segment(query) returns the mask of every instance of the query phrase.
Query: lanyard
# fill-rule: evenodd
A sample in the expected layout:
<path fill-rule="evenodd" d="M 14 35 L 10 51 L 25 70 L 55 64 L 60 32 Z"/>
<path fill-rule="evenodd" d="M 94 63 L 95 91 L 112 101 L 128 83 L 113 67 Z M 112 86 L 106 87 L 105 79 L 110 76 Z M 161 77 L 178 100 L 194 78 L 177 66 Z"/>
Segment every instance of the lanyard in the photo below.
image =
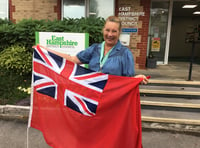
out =
<path fill-rule="evenodd" d="M 104 50 L 105 40 L 102 44 L 101 48 L 100 61 L 99 60 L 100 64 L 100 72 L 102 68 L 108 58 L 108 57 L 110 53 L 114 47 L 108 51 L 106 55 L 104 57 Z"/>

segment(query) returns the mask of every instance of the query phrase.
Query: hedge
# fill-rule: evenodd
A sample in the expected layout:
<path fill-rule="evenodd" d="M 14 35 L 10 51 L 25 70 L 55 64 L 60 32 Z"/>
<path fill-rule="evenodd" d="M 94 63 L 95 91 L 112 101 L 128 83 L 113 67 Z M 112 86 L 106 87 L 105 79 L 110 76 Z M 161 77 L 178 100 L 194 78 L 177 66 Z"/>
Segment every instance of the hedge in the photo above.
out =
<path fill-rule="evenodd" d="M 18 44 L 24 45 L 25 47 L 30 48 L 34 45 L 35 41 L 35 33 L 36 31 L 41 32 L 39 31 L 46 32 L 70 32 L 85 33 L 89 33 L 89 37 L 90 45 L 94 43 L 100 42 L 103 40 L 102 33 L 102 28 L 104 24 L 105 20 L 102 18 L 98 17 L 98 18 L 93 17 L 90 17 L 86 18 L 82 18 L 78 19 L 66 18 L 68 19 L 50 21 L 44 20 L 39 20 L 25 19 L 16 24 L 10 22 L 6 20 L 0 20 L 0 51 L 1 51 L 10 46 L 17 43 Z"/>
<path fill-rule="evenodd" d="M 39 20 L 25 19 L 16 24 L 11 22 L 8 20 L 4 20 L 0 19 L 0 89 L 0 104 L 16 104 L 20 100 L 29 97 L 30 94 L 24 91 L 29 89 L 31 84 L 32 57 L 32 51 L 33 53 L 32 47 L 35 43 L 35 32 L 70 32 L 85 33 L 89 33 L 89 37 L 90 45 L 98 42 L 102 42 L 103 38 L 102 33 L 102 28 L 104 24 L 105 20 L 102 18 L 97 18 L 91 17 L 89 18 L 84 18 L 76 19 L 66 18 L 68 19 L 50 21 L 48 20 Z"/>
<path fill-rule="evenodd" d="M 25 19 L 16 24 L 11 22 L 7 20 L 0 20 L 0 67 L 16 72 L 17 74 L 24 75 L 31 73 L 31 64 L 32 56 L 31 58 L 32 52 L 32 47 L 35 43 L 35 32 L 70 32 L 85 33 L 89 33 L 89 44 L 97 43 L 103 41 L 102 30 L 105 20 L 102 18 L 89 17 L 87 18 L 82 18 L 78 19 L 66 18 L 68 19 L 50 21 L 48 20 L 39 20 Z"/>

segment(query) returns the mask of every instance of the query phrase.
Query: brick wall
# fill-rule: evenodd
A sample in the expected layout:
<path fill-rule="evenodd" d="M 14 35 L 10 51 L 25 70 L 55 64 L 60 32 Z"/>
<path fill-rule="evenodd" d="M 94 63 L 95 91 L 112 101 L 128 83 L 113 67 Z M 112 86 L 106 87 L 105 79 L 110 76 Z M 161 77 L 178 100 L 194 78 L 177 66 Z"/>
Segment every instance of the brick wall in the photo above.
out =
<path fill-rule="evenodd" d="M 116 0 L 116 12 L 115 12 L 118 17 L 120 17 L 124 25 L 122 25 L 122 28 L 135 28 L 139 31 L 135 32 L 131 32 L 130 35 L 130 43 L 129 47 L 133 54 L 135 62 L 135 68 L 144 69 L 146 66 L 146 57 L 147 51 L 148 33 L 149 21 L 150 11 L 150 0 Z"/>
<path fill-rule="evenodd" d="M 130 43 L 129 47 L 133 54 L 135 62 L 135 67 L 140 69 L 144 69 L 146 66 L 147 43 L 148 39 L 148 28 L 149 24 L 150 6 L 150 1 L 152 0 L 116 0 L 116 12 L 115 12 L 120 18 L 119 13 L 121 12 L 125 13 L 128 12 L 135 13 L 135 15 L 127 15 L 128 19 L 122 21 L 126 24 L 121 26 L 123 27 L 121 28 L 137 28 L 137 32 L 130 33 Z M 52 20 L 57 19 L 61 19 L 61 0 L 9 0 L 9 14 L 10 18 L 13 22 L 17 22 L 23 19 L 29 19 L 29 18 L 41 20 L 40 19 Z M 119 10 L 120 7 L 127 7 L 130 9 Z M 126 25 L 130 23 L 130 26 Z"/>
<path fill-rule="evenodd" d="M 61 19 L 61 0 L 9 0 L 9 4 L 10 10 L 9 15 L 10 13 L 10 20 L 14 21 L 12 22 L 17 22 L 23 19 L 31 19 L 29 18 L 35 19 L 42 20 L 40 19 L 52 20 L 57 19 Z"/>

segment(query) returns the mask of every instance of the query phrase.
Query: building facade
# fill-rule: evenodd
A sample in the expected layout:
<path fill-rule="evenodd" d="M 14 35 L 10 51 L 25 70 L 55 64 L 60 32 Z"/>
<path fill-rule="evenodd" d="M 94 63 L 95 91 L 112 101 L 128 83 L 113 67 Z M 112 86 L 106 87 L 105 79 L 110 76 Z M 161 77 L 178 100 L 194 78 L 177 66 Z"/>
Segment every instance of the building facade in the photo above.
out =
<path fill-rule="evenodd" d="M 185 42 L 185 34 L 187 34 L 187 29 L 190 27 L 200 23 L 199 17 L 176 15 L 173 12 L 178 8 L 178 4 L 182 2 L 181 0 L 108 0 L 39 0 L 1 0 L 2 5 L 0 5 L 0 18 L 7 18 L 16 23 L 23 19 L 42 19 L 55 20 L 53 19 L 61 20 L 64 18 L 78 18 L 92 16 L 102 17 L 106 18 L 111 15 L 117 15 L 122 21 L 122 31 L 121 40 L 129 47 L 133 54 L 136 65 L 134 66 L 137 68 L 142 69 L 146 68 L 147 58 L 152 52 L 157 60 L 157 64 L 168 64 L 169 57 L 189 57 L 191 50 L 191 44 Z M 195 55 L 200 58 L 200 50 L 195 50 Z M 187 3 L 187 0 L 182 1 Z M 176 32 L 181 29 L 178 33 Z"/>

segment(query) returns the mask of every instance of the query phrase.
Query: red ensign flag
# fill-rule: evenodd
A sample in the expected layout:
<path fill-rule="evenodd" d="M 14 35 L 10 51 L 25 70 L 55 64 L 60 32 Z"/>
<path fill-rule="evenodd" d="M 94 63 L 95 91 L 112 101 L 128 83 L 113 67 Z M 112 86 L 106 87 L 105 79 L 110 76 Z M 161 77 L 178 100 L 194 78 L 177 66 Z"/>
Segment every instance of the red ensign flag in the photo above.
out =
<path fill-rule="evenodd" d="M 143 80 L 140 78 L 134 78 L 110 75 L 91 71 L 68 61 L 37 46 L 34 51 L 33 66 L 33 89 L 30 119 L 29 120 L 29 126 L 40 130 L 43 134 L 47 144 L 55 148 L 141 148 L 142 144 L 141 117 L 139 83 Z"/>

